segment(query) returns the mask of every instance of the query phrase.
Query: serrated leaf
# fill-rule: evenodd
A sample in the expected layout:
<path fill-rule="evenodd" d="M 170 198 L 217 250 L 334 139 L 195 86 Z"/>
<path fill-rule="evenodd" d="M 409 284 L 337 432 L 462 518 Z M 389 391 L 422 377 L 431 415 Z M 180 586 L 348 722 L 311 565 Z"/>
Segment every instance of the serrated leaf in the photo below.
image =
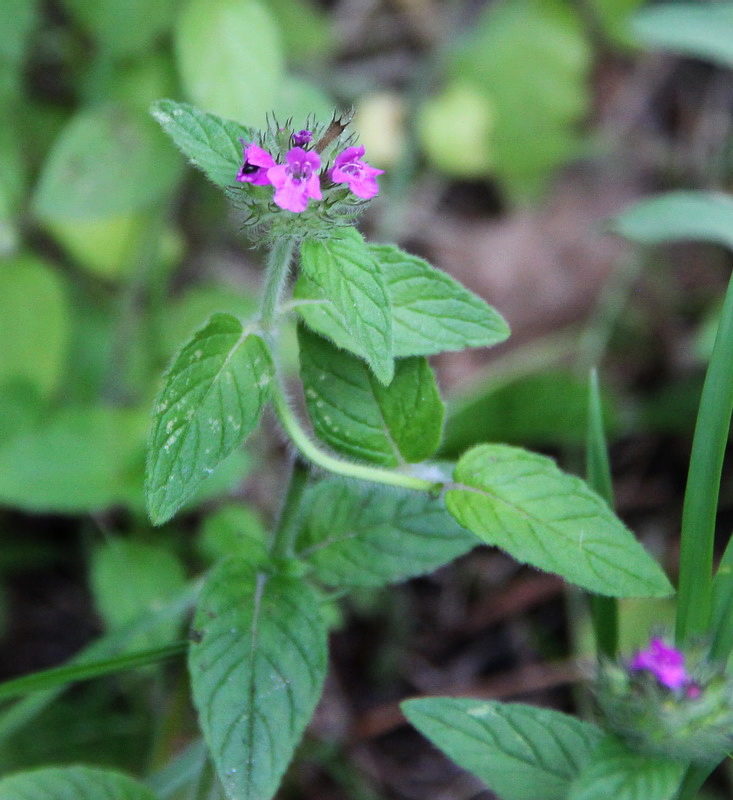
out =
<path fill-rule="evenodd" d="M 95 219 L 139 210 L 162 200 L 170 190 L 179 175 L 178 160 L 161 133 L 147 115 L 141 111 L 116 105 L 91 108 L 77 113 L 61 131 L 43 167 L 34 198 L 35 210 L 44 221 Z"/>
<path fill-rule="evenodd" d="M 597 727 L 556 711 L 519 704 L 506 704 L 462 698 L 436 698 L 407 700 L 400 705 L 407 719 L 422 733 L 459 765 L 484 781 L 504 800 L 565 800 L 571 782 L 585 766 L 603 734 Z"/>
<path fill-rule="evenodd" d="M 733 200 L 730 196 L 719 193 L 680 191 L 668 193 L 635 203 L 610 221 L 609 226 L 611 230 L 633 241 L 645 244 L 656 244 L 686 240 L 701 240 L 717 243 L 733 249 Z"/>
<path fill-rule="evenodd" d="M 238 171 L 242 164 L 243 154 L 241 139 L 251 142 L 252 136 L 251 130 L 237 123 L 200 110 L 188 104 L 165 99 L 156 102 L 151 107 L 151 114 L 191 163 L 203 172 L 211 181 L 220 186 L 229 186 L 235 184 Z"/>
<path fill-rule="evenodd" d="M 268 800 L 274 793 L 319 699 L 327 668 L 327 634 L 315 592 L 300 579 L 259 574 L 242 558 L 229 558 L 212 572 L 202 591 L 194 622 L 201 641 L 191 646 L 189 662 L 194 698 L 203 732 L 228 797 L 232 800 Z"/>
<path fill-rule="evenodd" d="M 724 66 L 733 66 L 733 3 L 718 2 L 709 4 L 689 3 L 666 3 L 643 8 L 632 19 L 631 28 L 637 40 L 647 47 L 669 51 L 715 62 Z"/>
<path fill-rule="evenodd" d="M 68 800 L 147 800 L 157 800 L 156 796 L 146 787 L 129 777 L 120 773 L 94 768 L 73 766 L 57 768 L 45 768 L 16 774 L 0 779 L 0 797 L 10 800 Z"/>
<path fill-rule="evenodd" d="M 447 274 L 433 267 L 425 261 L 390 245 L 370 245 L 369 250 L 380 263 L 393 313 L 393 349 L 396 357 L 436 354 L 445 351 L 456 351 L 471 347 L 493 346 L 509 337 L 509 328 L 501 316 L 480 298 Z M 310 327 L 333 340 L 339 346 L 365 358 L 363 346 L 342 323 L 327 293 L 302 276 L 295 288 L 295 298 L 319 301 L 298 306 L 298 311 Z"/>
<path fill-rule="evenodd" d="M 203 110 L 257 126 L 264 125 L 266 114 L 272 110 L 272 98 L 276 95 L 284 70 L 284 62 L 279 32 L 267 6 L 257 0 L 189 0 L 178 17 L 175 32 L 175 47 L 182 84 L 189 98 Z"/>
<path fill-rule="evenodd" d="M 442 500 L 420 493 L 328 479 L 309 489 L 304 502 L 306 513 L 304 527 L 297 544 L 300 557 L 308 560 L 314 567 L 319 580 L 331 586 L 379 586 L 430 572 L 458 557 L 477 545 L 476 537 L 457 524 L 446 511 Z"/>
<path fill-rule="evenodd" d="M 381 383 L 388 384 L 394 375 L 392 320 L 390 304 L 380 263 L 376 260 L 360 234 L 353 227 L 339 230 L 327 239 L 309 239 L 302 243 L 300 258 L 303 275 L 329 300 L 332 311 L 341 326 L 349 335 L 349 345 L 342 345 L 366 360 Z"/>
<path fill-rule="evenodd" d="M 227 314 L 215 314 L 203 328 L 183 347 L 165 376 L 165 382 L 156 404 L 146 476 L 146 497 L 151 518 L 157 525 L 169 519 L 219 463 L 241 444 L 258 423 L 269 396 L 269 386 L 273 373 L 272 359 L 262 338 L 248 332 L 237 318 Z"/>
<path fill-rule="evenodd" d="M 488 444 L 478 446 L 467 452 L 458 462 L 454 475 L 456 484 L 446 492 L 446 506 L 456 519 L 485 542 L 502 548 L 519 561 L 559 575 L 569 582 L 599 594 L 622 597 L 645 596 L 666 596 L 672 593 L 672 588 L 662 570 L 600 497 L 578 478 L 562 472 L 551 459 L 515 447 Z"/>
<path fill-rule="evenodd" d="M 335 449 L 353 457 L 389 466 L 425 460 L 436 451 L 441 439 L 444 409 L 432 371 L 425 358 L 417 357 L 397 361 L 394 378 L 387 388 L 380 384 L 363 361 L 329 342 L 301 325 L 298 330 L 301 373 L 308 412 L 317 435 Z"/>
<path fill-rule="evenodd" d="M 620 742 L 610 735 L 602 741 L 581 774 L 574 782 L 568 795 L 568 800 L 606 800 L 610 798 L 617 800 L 672 800 L 676 797 L 685 768 L 685 763 L 650 758 L 629 750 Z"/>

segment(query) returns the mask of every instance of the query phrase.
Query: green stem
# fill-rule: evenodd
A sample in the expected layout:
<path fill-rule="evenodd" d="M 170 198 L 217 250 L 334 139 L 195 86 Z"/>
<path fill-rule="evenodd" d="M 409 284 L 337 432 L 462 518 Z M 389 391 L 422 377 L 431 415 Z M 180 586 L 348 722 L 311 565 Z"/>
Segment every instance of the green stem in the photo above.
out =
<path fill-rule="evenodd" d="M 707 634 L 711 622 L 713 543 L 721 473 L 733 406 L 733 370 L 729 367 L 733 361 L 733 276 L 726 293 L 717 334 L 702 392 L 693 443 L 687 484 L 683 507 L 676 637 L 678 644 L 683 644 L 695 636 Z"/>
<path fill-rule="evenodd" d="M 292 555 L 293 547 L 299 529 L 297 523 L 301 501 L 308 479 L 308 469 L 297 456 L 292 459 L 289 482 L 271 548 L 271 554 L 273 558 L 287 558 Z"/>
<path fill-rule="evenodd" d="M 677 796 L 677 800 L 694 800 L 697 796 L 699 791 L 714 768 L 702 766 L 690 766 L 683 779 L 679 792 Z"/>
<path fill-rule="evenodd" d="M 296 241 L 295 239 L 283 237 L 277 240 L 270 251 L 267 261 L 266 272 L 266 281 L 262 297 L 260 319 L 262 327 L 265 331 L 269 331 L 273 326 L 277 314 L 279 301 L 288 278 Z"/>
<path fill-rule="evenodd" d="M 273 388 L 273 401 L 279 420 L 295 446 L 304 457 L 316 465 L 329 472 L 346 477 L 418 491 L 434 493 L 442 488 L 442 484 L 404 473 L 355 463 L 333 456 L 320 449 L 303 429 L 290 407 L 281 387 L 276 384 Z"/>

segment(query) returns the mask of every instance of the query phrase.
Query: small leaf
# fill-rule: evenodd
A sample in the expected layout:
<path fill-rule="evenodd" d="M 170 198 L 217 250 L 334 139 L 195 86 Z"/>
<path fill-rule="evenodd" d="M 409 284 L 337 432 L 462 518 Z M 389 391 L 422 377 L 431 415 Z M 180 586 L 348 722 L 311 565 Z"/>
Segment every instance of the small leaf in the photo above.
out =
<path fill-rule="evenodd" d="M 725 67 L 733 66 L 733 3 L 720 2 L 707 4 L 691 3 L 674 3 L 660 4 L 643 8 L 632 19 L 631 26 L 637 40 L 648 48 L 659 49 L 715 62 Z"/>
<path fill-rule="evenodd" d="M 73 767 L 45 768 L 16 774 L 0 779 L 0 797 L 10 800 L 77 800 L 153 800 L 158 800 L 146 787 L 129 777 L 120 773 L 94 768 L 71 766 Z"/>
<path fill-rule="evenodd" d="M 264 124 L 266 114 L 270 112 L 284 71 L 283 55 L 278 29 L 266 5 L 256 0 L 189 0 L 178 17 L 175 32 L 175 47 L 182 84 L 192 102 L 206 111 L 257 126 Z"/>
<path fill-rule="evenodd" d="M 113 105 L 91 108 L 77 113 L 61 131 L 43 167 L 34 198 L 35 209 L 43 221 L 96 219 L 139 210 L 162 200 L 170 190 L 179 175 L 178 160 L 160 132 L 146 114 L 138 110 Z"/>
<path fill-rule="evenodd" d="M 313 590 L 300 579 L 258 574 L 243 558 L 229 558 L 212 572 L 202 591 L 193 626 L 202 640 L 191 645 L 189 663 L 194 697 L 202 729 L 228 797 L 232 800 L 268 800 L 273 795 L 320 697 L 327 666 L 327 632 L 319 611 L 319 601 Z"/>
<path fill-rule="evenodd" d="M 606 503 L 580 479 L 560 471 L 551 459 L 518 448 L 502 445 L 479 445 L 466 453 L 457 464 L 455 472 L 456 487 L 446 491 L 446 506 L 455 518 L 485 542 L 502 548 L 519 561 L 562 576 L 566 580 L 590 591 L 612 596 L 668 596 L 673 590 L 660 567 L 608 507 Z"/>
<path fill-rule="evenodd" d="M 235 184 L 238 171 L 242 164 L 243 150 L 241 139 L 251 142 L 252 136 L 251 130 L 234 122 L 201 111 L 191 105 L 165 99 L 156 102 L 151 107 L 152 115 L 192 164 L 203 172 L 211 181 L 220 186 L 229 186 Z"/>
<path fill-rule="evenodd" d="M 304 276 L 320 291 L 322 296 L 328 297 L 337 320 L 348 333 L 350 341 L 359 344 L 345 347 L 365 359 L 383 385 L 391 381 L 394 371 L 392 336 L 392 319 L 389 300 L 380 264 L 371 253 L 360 234 L 353 227 L 336 231 L 328 240 L 310 239 L 303 242 L 301 249 L 301 264 Z"/>
<path fill-rule="evenodd" d="M 444 411 L 432 371 L 424 358 L 418 357 L 397 361 L 393 381 L 386 387 L 379 383 L 363 361 L 338 348 L 301 325 L 298 332 L 300 349 L 301 374 L 308 411 L 317 435 L 337 450 L 353 457 L 389 466 L 424 460 L 434 453 L 440 443 Z"/>
<path fill-rule="evenodd" d="M 263 340 L 245 329 L 239 320 L 229 314 L 216 314 L 181 350 L 167 373 L 164 386 L 157 400 L 146 478 L 146 496 L 151 519 L 158 525 L 168 520 L 219 463 L 241 444 L 258 423 L 269 394 L 269 384 L 273 374 L 271 357 Z"/>
<path fill-rule="evenodd" d="M 603 734 L 597 727 L 556 711 L 519 704 L 506 704 L 462 698 L 435 698 L 407 700 L 400 706 L 410 722 L 461 767 L 471 772 L 485 782 L 504 800 L 565 800 L 570 784 L 589 760 Z"/>
<path fill-rule="evenodd" d="M 491 346 L 505 340 L 509 334 L 509 327 L 496 311 L 450 276 L 424 261 L 390 245 L 371 245 L 368 249 L 380 263 L 393 313 L 394 356 L 399 357 L 436 354 L 445 351 L 456 351 L 471 347 Z M 306 300 L 317 301 L 298 306 L 298 311 L 310 327 L 333 340 L 339 346 L 365 358 L 361 342 L 352 335 L 340 320 L 328 294 L 303 275 L 296 286 L 295 297 Z"/>
<path fill-rule="evenodd" d="M 650 758 L 629 750 L 620 742 L 610 735 L 602 741 L 581 774 L 574 782 L 568 795 L 568 800 L 644 800 L 672 800 L 676 797 L 685 768 L 684 763 Z"/>
<path fill-rule="evenodd" d="M 645 244 L 656 244 L 686 240 L 700 240 L 718 243 L 733 250 L 733 198 L 723 194 L 686 191 L 668 193 L 637 202 L 609 222 L 611 230 L 633 241 Z"/>
<path fill-rule="evenodd" d="M 442 500 L 420 493 L 328 479 L 309 489 L 304 502 L 306 513 L 304 528 L 298 541 L 299 556 L 312 562 L 319 580 L 331 586 L 380 586 L 430 572 L 460 556 L 478 544 L 476 537 L 457 524 L 446 511 Z"/>

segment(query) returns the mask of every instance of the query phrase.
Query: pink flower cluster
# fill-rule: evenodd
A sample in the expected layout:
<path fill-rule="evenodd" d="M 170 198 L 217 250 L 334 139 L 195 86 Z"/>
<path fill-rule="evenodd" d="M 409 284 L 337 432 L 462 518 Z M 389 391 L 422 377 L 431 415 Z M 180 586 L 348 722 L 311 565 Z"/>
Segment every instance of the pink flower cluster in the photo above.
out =
<path fill-rule="evenodd" d="M 310 143 L 311 133 L 304 130 L 299 132 L 292 138 L 296 145 L 285 154 L 285 164 L 278 164 L 270 153 L 255 144 L 242 141 L 244 162 L 237 176 L 237 181 L 250 183 L 257 186 L 272 185 L 275 189 L 273 199 L 278 207 L 297 213 L 305 210 L 310 199 L 321 200 L 321 160 L 318 152 L 305 150 L 299 145 Z M 346 183 L 353 194 L 362 199 L 370 199 L 380 191 L 375 178 L 384 171 L 372 167 L 362 160 L 366 148 L 361 146 L 347 148 L 335 158 L 333 166 L 326 174 L 333 184 Z"/>
<path fill-rule="evenodd" d="M 645 650 L 641 650 L 636 653 L 628 666 L 635 671 L 647 671 L 653 674 L 659 683 L 670 689 L 676 690 L 692 684 L 685 668 L 685 658 L 682 652 L 673 647 L 669 647 L 660 637 L 654 637 L 650 640 L 649 647 Z"/>

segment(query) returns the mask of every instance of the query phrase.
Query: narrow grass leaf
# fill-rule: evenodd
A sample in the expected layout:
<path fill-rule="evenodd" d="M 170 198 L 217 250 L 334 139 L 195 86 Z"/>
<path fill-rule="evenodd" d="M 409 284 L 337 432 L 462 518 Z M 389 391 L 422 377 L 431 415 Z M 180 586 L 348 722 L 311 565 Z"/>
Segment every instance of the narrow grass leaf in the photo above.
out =
<path fill-rule="evenodd" d="M 388 384 L 394 375 L 392 320 L 390 302 L 380 264 L 370 251 L 359 232 L 352 228 L 337 230 L 329 239 L 311 239 L 304 242 L 301 249 L 301 265 L 304 276 L 330 301 L 332 310 L 341 326 L 348 332 L 350 346 L 345 347 L 365 359 L 381 383 Z"/>
<path fill-rule="evenodd" d="M 436 354 L 445 351 L 458 351 L 466 348 L 492 346 L 505 340 L 509 335 L 509 328 L 501 316 L 487 303 L 444 272 L 392 245 L 370 245 L 369 250 L 380 263 L 393 312 L 394 356 L 399 357 Z M 333 340 L 339 346 L 365 358 L 362 347 L 340 320 L 328 294 L 304 276 L 296 285 L 295 298 L 313 301 L 299 306 L 298 311 L 311 328 Z"/>
<path fill-rule="evenodd" d="M 301 325 L 298 332 L 301 374 L 308 412 L 317 435 L 335 449 L 352 457 L 392 467 L 405 462 L 419 462 L 429 457 L 437 450 L 442 434 L 444 410 L 433 373 L 425 358 L 419 357 L 398 360 L 395 365 L 395 375 L 389 386 L 383 386 L 362 360 L 343 350 Z"/>
<path fill-rule="evenodd" d="M 456 523 L 445 509 L 442 499 L 419 493 L 327 478 L 308 490 L 304 501 L 305 523 L 297 544 L 298 555 L 312 564 L 320 581 L 331 586 L 380 586 L 430 572 L 460 556 L 479 544 L 477 538 Z"/>
<path fill-rule="evenodd" d="M 16 774 L 0 779 L 0 797 L 10 800 L 103 800 L 156 800 L 156 796 L 146 787 L 124 774 L 101 769 L 78 766 L 46 768 Z"/>
<path fill-rule="evenodd" d="M 519 704 L 506 704 L 462 698 L 436 697 L 404 701 L 400 706 L 410 722 L 458 765 L 480 778 L 504 800 L 566 800 L 570 784 L 588 762 L 603 733 L 597 727 L 556 711 Z"/>
<path fill-rule="evenodd" d="M 227 314 L 215 314 L 203 328 L 197 332 L 178 354 L 165 377 L 164 386 L 156 402 L 146 478 L 146 497 L 150 516 L 155 524 L 161 524 L 172 516 L 222 460 L 241 444 L 258 423 L 268 396 L 273 367 L 269 351 L 262 338 L 248 333 L 239 320 Z"/>
<path fill-rule="evenodd" d="M 243 559 L 234 557 L 223 562 L 211 574 L 200 596 L 194 623 L 199 641 L 191 645 L 189 663 L 194 699 L 198 711 L 200 724 L 229 800 L 268 800 L 274 795 L 321 694 L 327 663 L 327 634 L 315 592 L 301 580 L 258 573 Z"/>
<path fill-rule="evenodd" d="M 251 130 L 237 123 L 200 110 L 191 105 L 167 99 L 163 99 L 154 103 L 151 108 L 152 115 L 191 164 L 203 172 L 213 182 L 222 187 L 235 185 L 235 179 L 243 159 L 243 148 L 240 139 L 250 142 L 252 135 Z"/>
<path fill-rule="evenodd" d="M 609 736 L 602 741 L 581 774 L 574 782 L 567 796 L 568 800 L 636 800 L 672 800 L 676 797 L 685 768 L 684 763 L 650 758 L 629 750 L 615 738 Z"/>
<path fill-rule="evenodd" d="M 518 448 L 501 445 L 480 445 L 465 453 L 456 466 L 454 487 L 445 492 L 447 508 L 459 522 L 488 544 L 502 548 L 519 561 L 562 576 L 566 580 L 590 591 L 612 596 L 666 596 L 672 593 L 672 587 L 659 566 L 609 508 L 607 504 L 580 479 L 562 472 L 551 459 Z"/>

